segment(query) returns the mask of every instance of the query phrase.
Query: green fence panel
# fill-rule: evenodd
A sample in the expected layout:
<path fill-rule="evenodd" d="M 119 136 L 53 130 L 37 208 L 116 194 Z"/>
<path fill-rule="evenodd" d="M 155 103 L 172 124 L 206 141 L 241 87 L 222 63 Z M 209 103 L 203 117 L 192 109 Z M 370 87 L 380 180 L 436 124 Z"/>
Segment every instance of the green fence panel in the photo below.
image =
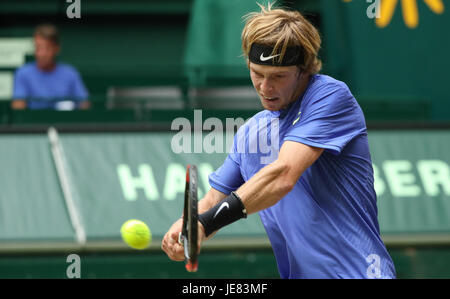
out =
<path fill-rule="evenodd" d="M 409 232 L 414 233 L 437 232 L 450 232 L 450 176 L 450 131 L 391 131 L 377 132 L 369 132 L 369 138 L 375 173 L 375 184 L 378 197 L 379 217 L 382 231 L 386 233 Z"/>
<path fill-rule="evenodd" d="M 197 146 L 205 142 L 207 135 L 143 132 L 139 133 L 71 133 L 59 134 L 66 158 L 66 171 L 72 185 L 73 197 L 87 234 L 88 242 L 101 239 L 118 240 L 120 227 L 127 219 L 136 218 L 148 223 L 156 240 L 161 238 L 173 222 L 181 216 L 185 183 L 185 169 L 188 164 L 198 165 L 200 178 L 199 189 L 200 197 L 209 189 L 208 175 L 221 165 L 226 156 L 226 134 L 223 148 L 219 148 L 219 152 L 207 153 L 205 147 Z M 378 197 L 380 227 L 383 235 L 432 234 L 450 234 L 450 131 L 370 131 L 369 137 L 375 175 L 375 187 Z M 0 136 L 2 165 L 1 171 L 0 220 L 0 240 L 64 240 L 74 242 L 74 235 L 56 171 L 47 135 L 10 134 Z M 257 214 L 221 230 L 215 239 L 227 241 L 235 238 L 267 241 L 264 229 Z M 172 144 L 176 137 L 191 136 L 191 149 L 179 154 Z"/>
<path fill-rule="evenodd" d="M 74 233 L 70 223 L 50 150 L 50 144 L 46 135 L 0 135 L 0 157 L 1 161 L 0 174 L 0 241 L 34 240 L 39 241 L 43 239 L 62 240 L 74 241 Z"/>

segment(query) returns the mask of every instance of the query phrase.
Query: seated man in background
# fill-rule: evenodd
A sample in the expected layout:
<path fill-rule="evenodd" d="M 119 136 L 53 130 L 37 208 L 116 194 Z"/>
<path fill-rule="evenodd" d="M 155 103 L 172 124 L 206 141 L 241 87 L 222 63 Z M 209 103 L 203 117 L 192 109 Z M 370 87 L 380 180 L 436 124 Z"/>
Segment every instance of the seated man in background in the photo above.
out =
<path fill-rule="evenodd" d="M 67 64 L 57 62 L 56 57 L 60 51 L 59 35 L 58 30 L 55 26 L 48 24 L 44 24 L 37 27 L 34 32 L 35 54 L 36 61 L 28 63 L 23 66 L 16 71 L 14 82 L 14 88 L 12 106 L 13 109 L 55 109 L 59 110 L 88 109 L 90 105 L 87 99 L 88 93 L 77 70 Z"/>

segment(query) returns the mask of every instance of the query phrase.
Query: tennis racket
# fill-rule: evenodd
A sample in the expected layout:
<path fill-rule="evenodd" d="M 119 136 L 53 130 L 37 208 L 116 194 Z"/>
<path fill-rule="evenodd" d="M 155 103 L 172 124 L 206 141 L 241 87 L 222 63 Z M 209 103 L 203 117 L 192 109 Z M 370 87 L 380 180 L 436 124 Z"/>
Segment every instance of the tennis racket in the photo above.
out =
<path fill-rule="evenodd" d="M 195 165 L 188 165 L 186 175 L 186 182 L 185 193 L 184 208 L 182 230 L 179 236 L 179 242 L 183 244 L 186 264 L 186 270 L 189 272 L 196 272 L 198 268 L 198 227 L 198 211 L 197 182 L 198 181 L 197 168 Z"/>

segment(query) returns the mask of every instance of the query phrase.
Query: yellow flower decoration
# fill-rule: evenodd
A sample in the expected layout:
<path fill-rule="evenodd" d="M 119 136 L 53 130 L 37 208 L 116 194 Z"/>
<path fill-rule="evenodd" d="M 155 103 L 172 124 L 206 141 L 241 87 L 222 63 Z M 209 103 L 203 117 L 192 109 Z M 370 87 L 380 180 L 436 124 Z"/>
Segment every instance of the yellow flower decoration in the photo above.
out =
<path fill-rule="evenodd" d="M 412 28 L 416 28 L 419 23 L 419 16 L 417 4 L 417 0 L 400 0 L 402 8 L 403 16 L 404 21 L 407 27 Z M 387 26 L 391 21 L 398 2 L 398 0 L 381 0 L 380 11 L 380 18 L 377 18 L 375 22 L 378 27 L 383 28 Z M 423 0 L 430 9 L 432 11 L 437 14 L 442 14 L 444 11 L 444 5 L 442 0 Z M 353 0 L 343 0 L 345 2 L 349 2 Z"/>

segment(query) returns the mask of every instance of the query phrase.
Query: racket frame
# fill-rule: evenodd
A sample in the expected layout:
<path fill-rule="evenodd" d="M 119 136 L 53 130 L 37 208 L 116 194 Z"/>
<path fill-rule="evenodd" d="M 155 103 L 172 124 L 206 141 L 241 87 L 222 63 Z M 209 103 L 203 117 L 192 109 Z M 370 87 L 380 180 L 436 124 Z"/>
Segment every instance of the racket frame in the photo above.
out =
<path fill-rule="evenodd" d="M 186 173 L 186 181 L 185 194 L 183 220 L 182 231 L 179 238 L 184 247 L 184 251 L 186 264 L 185 267 L 188 272 L 196 272 L 198 268 L 198 196 L 197 188 L 198 177 L 198 173 L 196 165 L 188 165 Z"/>

